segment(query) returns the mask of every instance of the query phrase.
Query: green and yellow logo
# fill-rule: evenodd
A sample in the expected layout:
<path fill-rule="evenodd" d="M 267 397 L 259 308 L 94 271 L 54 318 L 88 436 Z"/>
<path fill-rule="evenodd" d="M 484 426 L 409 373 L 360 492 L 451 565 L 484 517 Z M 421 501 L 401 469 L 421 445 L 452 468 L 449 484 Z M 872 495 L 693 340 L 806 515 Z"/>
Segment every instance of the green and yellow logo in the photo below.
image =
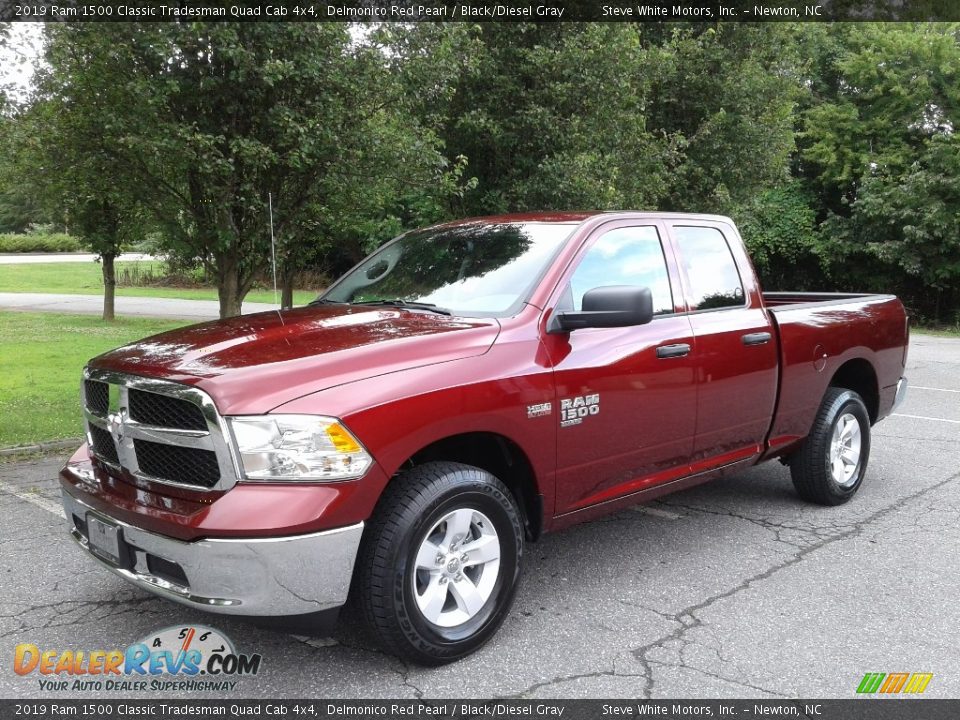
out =
<path fill-rule="evenodd" d="M 920 694 L 924 692 L 932 679 L 933 673 L 866 673 L 856 691 L 859 694 Z"/>

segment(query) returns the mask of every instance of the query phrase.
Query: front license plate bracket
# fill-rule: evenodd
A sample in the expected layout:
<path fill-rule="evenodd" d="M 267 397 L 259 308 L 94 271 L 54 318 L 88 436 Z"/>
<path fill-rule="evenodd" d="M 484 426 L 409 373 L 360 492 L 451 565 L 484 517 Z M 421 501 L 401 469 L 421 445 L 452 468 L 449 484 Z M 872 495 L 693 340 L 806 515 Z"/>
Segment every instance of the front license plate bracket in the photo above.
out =
<path fill-rule="evenodd" d="M 124 559 L 127 555 L 121 529 L 118 525 L 96 515 L 88 512 L 86 520 L 88 535 L 88 544 L 90 551 L 113 565 L 120 566 L 124 564 Z"/>

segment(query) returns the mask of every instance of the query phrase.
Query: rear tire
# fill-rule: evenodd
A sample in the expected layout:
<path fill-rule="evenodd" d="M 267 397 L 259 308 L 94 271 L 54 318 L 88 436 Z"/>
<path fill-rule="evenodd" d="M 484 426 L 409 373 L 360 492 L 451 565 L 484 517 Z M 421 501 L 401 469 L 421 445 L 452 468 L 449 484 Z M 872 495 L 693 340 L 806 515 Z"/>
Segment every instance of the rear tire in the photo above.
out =
<path fill-rule="evenodd" d="M 496 631 L 510 610 L 521 568 L 524 536 L 520 512 L 510 491 L 496 477 L 479 468 L 451 462 L 433 462 L 415 467 L 390 481 L 368 526 L 359 552 L 356 590 L 367 628 L 385 650 L 423 665 L 438 665 L 454 661 L 480 648 Z"/>
<path fill-rule="evenodd" d="M 862 399 L 855 391 L 832 387 L 827 390 L 816 416 L 812 430 L 801 447 L 793 456 L 790 464 L 792 480 L 798 493 L 804 500 L 823 505 L 834 506 L 847 502 L 856 493 L 863 481 L 869 459 L 870 445 L 870 421 L 868 412 Z"/>

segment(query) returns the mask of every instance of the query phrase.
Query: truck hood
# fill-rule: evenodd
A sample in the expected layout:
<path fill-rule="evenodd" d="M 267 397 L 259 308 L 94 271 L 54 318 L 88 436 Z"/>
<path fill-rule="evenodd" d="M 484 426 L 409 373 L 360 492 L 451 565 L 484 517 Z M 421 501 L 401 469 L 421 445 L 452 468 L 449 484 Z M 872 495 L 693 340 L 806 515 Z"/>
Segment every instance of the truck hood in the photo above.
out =
<path fill-rule="evenodd" d="M 211 396 L 222 414 L 259 414 L 304 395 L 345 383 L 399 371 L 483 354 L 490 348 L 499 331 L 499 323 L 493 319 L 457 318 L 424 311 L 380 307 L 330 305 L 260 313 L 186 327 L 150 337 L 104 354 L 89 362 L 92 367 L 195 385 Z"/>

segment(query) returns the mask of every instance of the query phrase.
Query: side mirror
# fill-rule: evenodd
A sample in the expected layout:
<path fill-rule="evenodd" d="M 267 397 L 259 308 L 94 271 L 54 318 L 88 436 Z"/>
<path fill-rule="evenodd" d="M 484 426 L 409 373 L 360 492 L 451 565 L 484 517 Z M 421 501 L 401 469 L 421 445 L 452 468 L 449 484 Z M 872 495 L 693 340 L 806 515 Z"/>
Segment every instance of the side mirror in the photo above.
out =
<path fill-rule="evenodd" d="M 591 289 L 584 294 L 582 302 L 583 311 L 555 313 L 551 319 L 547 331 L 552 334 L 557 333 L 564 333 L 583 328 L 607 328 L 633 326 L 649 323 L 654 318 L 652 296 L 650 288 L 633 286 L 607 286 Z"/>

